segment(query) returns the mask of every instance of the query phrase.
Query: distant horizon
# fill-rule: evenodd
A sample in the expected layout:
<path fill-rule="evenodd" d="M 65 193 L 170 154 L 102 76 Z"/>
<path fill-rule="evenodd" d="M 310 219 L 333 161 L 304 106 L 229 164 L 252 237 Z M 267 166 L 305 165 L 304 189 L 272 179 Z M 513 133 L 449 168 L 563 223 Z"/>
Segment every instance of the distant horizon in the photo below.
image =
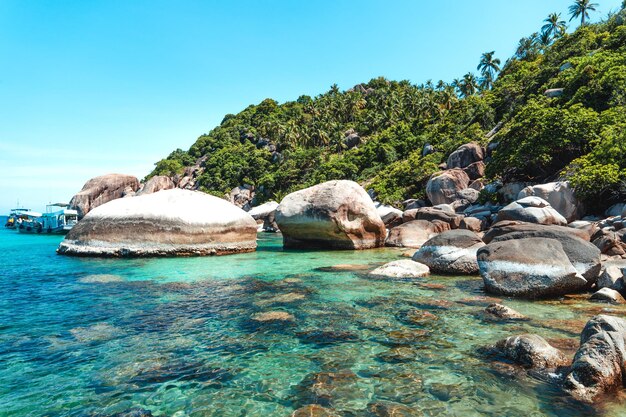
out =
<path fill-rule="evenodd" d="M 11 60 L 0 69 L 0 112 L 4 117 L 0 127 L 0 215 L 4 215 L 17 204 L 41 212 L 49 202 L 68 202 L 89 178 L 110 173 L 134 174 L 141 180 L 158 161 L 177 148 L 188 149 L 198 137 L 216 127 L 227 113 L 236 113 L 269 97 L 281 103 L 294 100 L 301 95 L 319 96 L 336 83 L 342 91 L 379 76 L 418 84 L 441 79 L 448 82 L 476 69 L 481 53 L 493 50 L 502 63 L 512 55 L 520 38 L 539 30 L 549 13 L 558 12 L 568 22 L 567 8 L 571 0 L 533 1 L 516 4 L 487 0 L 480 9 L 459 1 L 447 0 L 428 5 L 403 0 L 383 8 L 376 2 L 329 1 L 312 4 L 243 1 L 226 4 L 216 2 L 120 1 L 97 3 L 72 1 L 50 3 L 10 0 L 0 3 L 0 52 Z M 621 0 L 599 1 L 598 12 L 591 15 L 594 23 L 621 6 Z M 571 21 L 570 32 L 579 22 Z"/>

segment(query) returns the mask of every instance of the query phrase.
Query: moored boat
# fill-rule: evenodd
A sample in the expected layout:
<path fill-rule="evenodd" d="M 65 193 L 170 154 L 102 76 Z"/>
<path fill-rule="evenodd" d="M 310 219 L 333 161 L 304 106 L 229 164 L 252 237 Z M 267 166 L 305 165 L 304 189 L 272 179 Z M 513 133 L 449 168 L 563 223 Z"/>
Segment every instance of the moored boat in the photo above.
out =
<path fill-rule="evenodd" d="M 21 213 L 17 216 L 16 221 L 16 228 L 18 232 L 23 233 L 42 233 L 43 229 L 42 220 L 41 222 L 42 213 L 37 212 L 29 210 Z"/>
<path fill-rule="evenodd" d="M 54 203 L 46 206 L 46 212 L 41 217 L 43 233 L 63 234 L 68 233 L 78 221 L 78 211 L 67 208 L 68 205 L 63 203 Z M 55 207 L 60 209 L 54 211 Z"/>
<path fill-rule="evenodd" d="M 6 228 L 15 229 L 17 226 L 17 220 L 19 216 L 23 213 L 30 211 L 29 209 L 23 208 L 14 208 L 16 209 L 11 209 L 6 222 L 4 226 Z"/>

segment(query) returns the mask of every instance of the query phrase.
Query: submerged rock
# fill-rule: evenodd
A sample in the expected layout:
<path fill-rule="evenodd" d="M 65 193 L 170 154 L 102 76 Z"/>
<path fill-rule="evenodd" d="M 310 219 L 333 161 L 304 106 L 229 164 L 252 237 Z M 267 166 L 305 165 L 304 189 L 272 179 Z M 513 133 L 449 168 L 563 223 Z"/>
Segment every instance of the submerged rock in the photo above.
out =
<path fill-rule="evenodd" d="M 93 210 L 73 228 L 59 246 L 57 252 L 61 254 L 80 256 L 109 256 L 113 257 L 128 256 L 216 255 L 254 251 L 256 247 L 256 223 L 247 213 L 224 200 L 201 192 L 175 189 L 131 198 L 114 200 Z"/>
<path fill-rule="evenodd" d="M 418 417 L 424 415 L 416 410 L 402 404 L 386 401 L 376 401 L 378 402 L 369 403 L 367 406 L 367 410 L 372 417 Z"/>
<path fill-rule="evenodd" d="M 291 415 L 291 417 L 339 417 L 339 415 L 334 411 L 316 404 L 307 405 L 297 409 Z"/>
<path fill-rule="evenodd" d="M 118 275 L 108 274 L 94 274 L 92 275 L 88 275 L 80 279 L 79 278 L 79 282 L 84 283 L 109 283 L 122 282 L 124 281 L 122 277 Z"/>
<path fill-rule="evenodd" d="M 428 276 L 430 273 L 428 266 L 411 260 L 399 260 L 390 262 L 370 272 L 370 275 L 394 278 L 418 278 Z"/>
<path fill-rule="evenodd" d="M 476 259 L 476 253 L 484 244 L 478 235 L 468 230 L 452 230 L 443 233 L 427 241 L 413 256 L 413 260 L 427 265 L 434 272 L 450 274 L 461 274 L 468 275 L 477 273 L 479 268 Z"/>
<path fill-rule="evenodd" d="M 497 342 L 495 348 L 499 355 L 519 365 L 529 368 L 555 368 L 561 366 L 566 366 L 569 362 L 563 353 L 549 344 L 545 339 L 540 336 L 533 334 L 525 334 L 517 336 L 512 336 Z"/>
<path fill-rule="evenodd" d="M 602 394 L 622 387 L 626 370 L 626 321 L 620 318 L 604 315 L 599 315 L 591 319 L 586 325 L 581 335 L 581 345 L 575 356 L 571 367 L 565 376 L 563 385 L 565 390 L 579 400 L 586 402 L 592 402 Z"/>
<path fill-rule="evenodd" d="M 386 235 L 385 225 L 380 217 L 372 200 L 362 187 L 351 181 L 342 180 L 327 182 L 289 194 L 281 202 L 276 211 L 276 221 L 283 234 L 283 240 L 285 248 L 355 249 L 365 249 L 383 246 Z"/>
<path fill-rule="evenodd" d="M 486 318 L 496 320 L 528 320 L 525 316 L 513 309 L 504 305 L 496 303 L 491 303 L 484 311 Z"/>
<path fill-rule="evenodd" d="M 291 314 L 287 312 L 283 311 L 271 311 L 265 312 L 255 314 L 250 317 L 254 321 L 265 323 L 270 322 L 291 322 L 295 321 L 295 317 Z"/>
<path fill-rule="evenodd" d="M 80 192 L 73 196 L 69 204 L 69 208 L 77 210 L 79 219 L 82 218 L 93 209 L 110 201 L 121 198 L 125 195 L 127 187 L 132 192 L 138 191 L 140 185 L 138 180 L 135 176 L 120 174 L 108 174 L 101 176 L 95 177 L 86 182 Z"/>

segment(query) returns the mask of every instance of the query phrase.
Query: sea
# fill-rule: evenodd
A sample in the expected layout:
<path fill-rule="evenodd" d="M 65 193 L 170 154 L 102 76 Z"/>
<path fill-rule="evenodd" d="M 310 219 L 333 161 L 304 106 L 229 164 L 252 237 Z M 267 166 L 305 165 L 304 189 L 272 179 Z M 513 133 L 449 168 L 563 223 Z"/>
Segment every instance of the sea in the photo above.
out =
<path fill-rule="evenodd" d="M 625 314 L 624 308 L 599 305 L 577 297 L 534 302 L 495 298 L 484 293 L 480 277 L 432 276 L 417 280 L 393 280 L 370 277 L 367 272 L 384 263 L 407 256 L 407 251 L 389 248 L 363 251 L 283 251 L 281 235 L 260 233 L 257 252 L 216 257 L 121 259 L 73 258 L 55 254 L 62 236 L 26 235 L 2 228 L 0 232 L 0 416 L 214 416 L 218 417 L 315 415 L 320 416 L 626 416 L 622 394 L 591 407 L 576 402 L 548 382 L 548 377 L 487 356 L 485 347 L 513 334 L 537 333 L 571 356 L 575 352 L 584 323 L 597 313 Z M 529 321 L 501 323 L 489 320 L 481 311 L 491 302 L 502 302 L 527 316 Z M 280 321 L 262 321 L 273 314 L 285 319 Z"/>

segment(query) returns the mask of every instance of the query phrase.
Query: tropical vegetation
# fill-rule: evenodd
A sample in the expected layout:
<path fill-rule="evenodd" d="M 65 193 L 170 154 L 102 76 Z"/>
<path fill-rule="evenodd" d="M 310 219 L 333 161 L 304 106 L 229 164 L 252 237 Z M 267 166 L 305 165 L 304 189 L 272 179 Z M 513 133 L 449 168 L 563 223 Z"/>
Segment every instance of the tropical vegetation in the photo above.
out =
<path fill-rule="evenodd" d="M 537 32 L 521 40 L 514 55 L 503 64 L 493 51 L 483 53 L 477 68 L 480 75 L 468 73 L 450 82 L 426 82 L 417 86 L 407 81 L 391 81 L 380 77 L 342 92 L 335 84 L 326 92 L 315 97 L 305 96 L 281 104 L 269 98 L 238 113 L 226 115 L 220 125 L 198 139 L 187 152 L 179 149 L 157 163 L 151 175 L 181 175 L 186 167 L 196 164 L 204 168 L 196 183 L 203 190 L 220 196 L 237 186 L 249 184 L 256 188 L 258 201 L 277 199 L 294 190 L 330 179 L 352 179 L 374 191 L 381 202 L 399 205 L 404 199 L 424 197 L 424 184 L 457 147 L 470 141 L 490 147 L 487 181 L 545 182 L 560 179 L 569 179 L 581 197 L 598 210 L 625 196 L 626 160 L 626 10 L 622 9 L 598 23 L 589 24 L 590 15 L 598 5 L 588 0 L 576 0 L 569 11 L 572 19 L 580 19 L 580 26 L 570 34 L 559 12 L 549 15 Z M 554 94 L 544 94 L 550 88 Z"/>

